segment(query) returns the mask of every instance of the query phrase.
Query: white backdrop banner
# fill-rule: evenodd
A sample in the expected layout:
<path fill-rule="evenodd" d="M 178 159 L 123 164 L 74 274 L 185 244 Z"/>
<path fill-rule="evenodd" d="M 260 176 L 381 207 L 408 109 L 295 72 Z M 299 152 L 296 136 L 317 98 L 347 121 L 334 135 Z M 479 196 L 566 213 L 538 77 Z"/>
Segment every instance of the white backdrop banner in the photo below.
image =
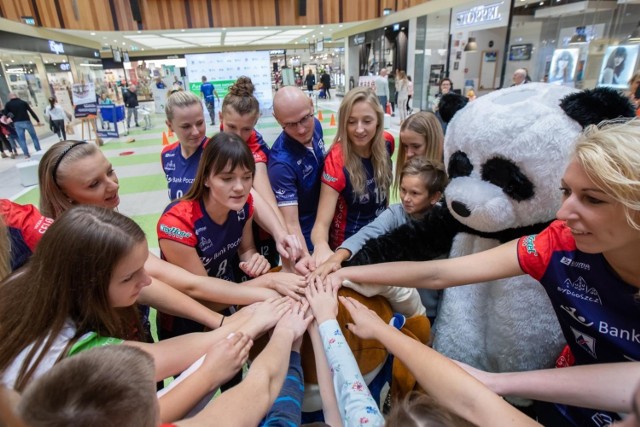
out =
<path fill-rule="evenodd" d="M 199 96 L 203 75 L 215 86 L 216 91 L 222 100 L 228 92 L 228 88 L 241 76 L 250 77 L 255 87 L 254 95 L 258 99 L 262 113 L 270 111 L 273 103 L 271 79 L 271 67 L 269 51 L 246 51 L 244 52 L 210 53 L 206 54 L 185 54 L 187 65 L 187 75 L 189 90 Z"/>

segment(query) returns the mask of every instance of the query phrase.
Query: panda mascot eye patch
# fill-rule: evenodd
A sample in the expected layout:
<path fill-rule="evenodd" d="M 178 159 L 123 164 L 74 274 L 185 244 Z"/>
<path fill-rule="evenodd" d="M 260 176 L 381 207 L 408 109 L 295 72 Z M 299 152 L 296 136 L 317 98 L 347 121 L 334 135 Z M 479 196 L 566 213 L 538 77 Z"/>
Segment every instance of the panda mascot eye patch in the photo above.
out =
<path fill-rule="evenodd" d="M 470 161 L 468 157 L 464 152 L 460 151 L 456 151 L 451 157 L 448 164 L 448 168 L 447 172 L 450 179 L 456 177 L 469 176 L 473 170 L 473 166 Z"/>
<path fill-rule="evenodd" d="M 516 201 L 522 201 L 533 197 L 534 193 L 534 185 L 522 172 L 517 165 L 507 159 L 497 157 L 490 159 L 483 164 L 481 176 L 483 180 L 491 183 L 503 189 L 504 192 Z"/>

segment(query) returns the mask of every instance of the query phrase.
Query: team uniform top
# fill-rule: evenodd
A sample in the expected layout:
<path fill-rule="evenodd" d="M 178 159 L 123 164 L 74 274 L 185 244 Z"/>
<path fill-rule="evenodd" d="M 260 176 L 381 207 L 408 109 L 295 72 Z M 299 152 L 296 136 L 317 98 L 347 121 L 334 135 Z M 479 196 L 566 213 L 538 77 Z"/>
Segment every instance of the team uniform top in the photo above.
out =
<path fill-rule="evenodd" d="M 168 183 L 169 199 L 174 200 L 180 198 L 189 190 L 195 179 L 200 159 L 203 151 L 209 140 L 206 136 L 194 153 L 188 158 L 184 158 L 181 152 L 180 142 L 176 142 L 164 147 L 161 154 L 161 158 L 162 166 Z"/>
<path fill-rule="evenodd" d="M 217 224 L 208 216 L 202 200 L 182 200 L 171 203 L 165 210 L 158 223 L 157 231 L 159 240 L 168 239 L 195 248 L 200 259 L 208 275 L 231 281 L 235 279 L 231 262 L 238 249 L 244 227 L 253 214 L 253 200 L 250 194 L 248 200 L 240 211 L 230 211 L 226 220 L 223 224 Z"/>
<path fill-rule="evenodd" d="M 322 126 L 318 120 L 314 119 L 314 130 L 312 140 L 312 145 L 309 149 L 283 132 L 282 132 L 271 148 L 268 170 L 269 178 L 278 206 L 298 206 L 298 214 L 300 226 L 309 250 L 314 250 L 310 238 L 311 231 L 315 222 L 320 193 L 320 177 L 324 166 L 325 156 L 325 150 Z"/>
<path fill-rule="evenodd" d="M 6 199 L 0 199 L 0 214 L 3 218 L 8 231 L 11 242 L 11 268 L 13 272 L 24 264 L 32 255 L 43 234 L 53 222 L 53 219 L 47 217 L 42 215 L 34 205 L 20 205 Z"/>
<path fill-rule="evenodd" d="M 336 142 L 329 151 L 326 158 L 322 178 L 322 182 L 339 193 L 339 197 L 329 231 L 329 244 L 332 250 L 336 250 L 343 242 L 373 220 L 386 209 L 388 202 L 385 194 L 377 187 L 374 177 L 373 165 L 371 159 L 361 158 L 362 164 L 366 173 L 366 179 L 365 192 L 360 196 L 355 196 L 344 162 L 341 142 Z M 391 148 L 387 140 L 387 150 Z"/>
<path fill-rule="evenodd" d="M 213 84 L 207 81 L 207 82 L 201 84 L 200 89 L 200 90 L 203 95 L 206 102 L 214 103 L 214 92 L 215 88 Z"/>
<path fill-rule="evenodd" d="M 637 298 L 638 289 L 624 282 L 614 273 L 602 254 L 587 254 L 578 250 L 569 228 L 562 221 L 556 221 L 539 234 L 521 238 L 518 245 L 518 258 L 523 271 L 540 281 L 548 294 L 558 318 L 566 340 L 575 358 L 576 365 L 640 360 L 640 305 Z M 575 425 L 580 426 L 597 425 L 608 417 L 618 419 L 616 414 L 595 410 L 555 405 L 561 413 Z"/>
<path fill-rule="evenodd" d="M 261 163 L 268 163 L 270 154 L 270 151 L 261 134 L 254 129 L 251 134 L 249 138 L 246 142 L 252 153 L 254 160 L 256 164 Z"/>

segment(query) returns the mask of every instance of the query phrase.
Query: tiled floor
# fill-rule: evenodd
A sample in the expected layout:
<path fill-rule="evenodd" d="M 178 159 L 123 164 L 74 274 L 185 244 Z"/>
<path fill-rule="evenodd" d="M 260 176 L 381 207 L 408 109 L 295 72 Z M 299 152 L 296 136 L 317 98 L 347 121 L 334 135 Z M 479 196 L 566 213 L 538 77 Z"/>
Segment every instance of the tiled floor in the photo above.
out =
<path fill-rule="evenodd" d="M 155 230 L 156 223 L 161 213 L 168 202 L 166 182 L 161 168 L 159 155 L 162 148 L 162 132 L 167 130 L 164 126 L 164 116 L 155 113 L 152 117 L 152 129 L 146 131 L 133 127 L 128 137 L 106 140 L 102 150 L 112 163 L 120 180 L 120 212 L 133 218 L 147 234 L 150 247 L 157 250 L 157 242 Z M 15 165 L 25 159 L 0 159 L 0 197 L 10 199 L 23 204 L 27 203 L 38 204 L 39 194 L 39 186 L 22 187 Z M 336 126 L 330 126 L 331 114 L 335 115 L 337 121 L 337 112 L 341 98 L 335 97 L 331 100 L 319 100 L 318 110 L 322 111 L 325 144 L 330 145 L 336 132 Z M 259 121 L 256 128 L 263 136 L 269 146 L 274 142 L 281 130 L 273 117 L 264 115 Z M 55 135 L 41 140 L 42 148 L 46 149 L 59 140 Z M 398 119 L 393 117 L 390 131 L 397 139 L 399 126 Z M 212 135 L 219 130 L 211 126 L 207 131 L 207 135 Z M 80 138 L 78 126 L 75 134 L 68 139 Z M 134 138 L 135 142 L 125 142 L 129 138 Z M 169 142 L 176 141 L 174 136 Z"/>

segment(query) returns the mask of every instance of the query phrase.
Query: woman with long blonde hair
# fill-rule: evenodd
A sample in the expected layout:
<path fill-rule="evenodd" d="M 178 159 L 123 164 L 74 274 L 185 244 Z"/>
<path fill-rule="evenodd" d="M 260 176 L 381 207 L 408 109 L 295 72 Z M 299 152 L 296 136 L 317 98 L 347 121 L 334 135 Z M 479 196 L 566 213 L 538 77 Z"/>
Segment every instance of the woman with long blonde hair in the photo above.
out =
<path fill-rule="evenodd" d="M 367 88 L 359 87 L 348 92 L 340 106 L 338 131 L 334 143 L 328 153 L 325 161 L 317 216 L 311 235 L 316 265 L 321 265 L 344 240 L 372 221 L 387 207 L 392 180 L 392 165 L 383 130 L 384 113 L 375 94 Z"/>

